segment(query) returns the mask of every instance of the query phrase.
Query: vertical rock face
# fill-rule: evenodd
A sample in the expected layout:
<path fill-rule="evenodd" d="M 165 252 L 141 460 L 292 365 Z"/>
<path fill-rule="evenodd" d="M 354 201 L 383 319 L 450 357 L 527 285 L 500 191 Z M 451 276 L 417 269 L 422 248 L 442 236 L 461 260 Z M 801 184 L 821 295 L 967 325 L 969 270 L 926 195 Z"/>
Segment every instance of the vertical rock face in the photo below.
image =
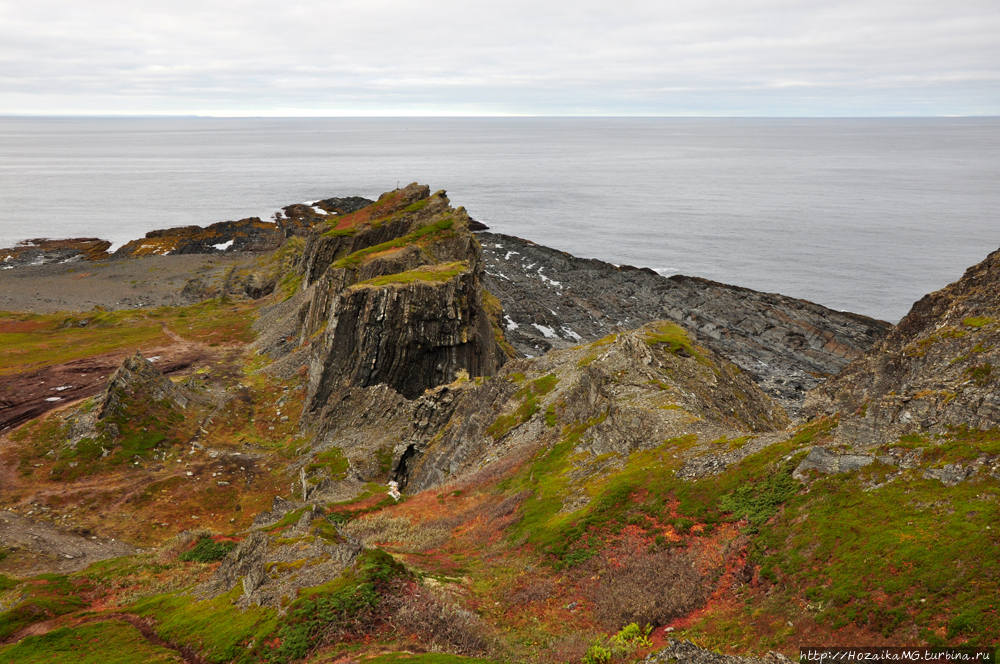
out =
<path fill-rule="evenodd" d="M 975 429 L 989 429 L 1000 426 L 1000 397 L 997 393 L 998 370 L 993 368 L 1000 364 L 1000 251 L 995 251 L 980 263 L 968 269 L 962 279 L 921 299 L 888 335 L 838 375 L 810 394 L 805 407 L 809 414 L 840 412 L 850 418 L 859 440 L 877 442 L 915 431 L 937 431 L 964 426 Z"/>
<path fill-rule="evenodd" d="M 307 240 L 300 267 L 302 282 L 309 295 L 298 312 L 300 322 L 299 339 L 311 341 L 310 381 L 306 413 L 320 413 L 333 393 L 345 388 L 387 385 L 408 399 L 415 399 L 426 389 L 454 381 L 463 371 L 474 376 L 492 375 L 507 358 L 497 342 L 497 333 L 483 305 L 481 248 L 468 229 L 469 217 L 462 208 L 452 209 L 443 191 L 431 195 L 428 187 L 415 184 L 383 195 L 377 202 L 319 225 Z"/>
<path fill-rule="evenodd" d="M 409 399 L 417 398 L 426 389 L 454 381 L 460 370 L 472 375 L 492 375 L 502 363 L 487 317 L 482 307 L 481 292 L 476 275 L 463 267 L 462 271 L 441 282 L 418 280 L 380 284 L 369 282 L 350 287 L 340 295 L 336 328 L 328 335 L 326 347 L 318 354 L 315 375 L 314 403 L 324 403 L 335 385 L 342 381 L 362 387 L 385 383 Z"/>

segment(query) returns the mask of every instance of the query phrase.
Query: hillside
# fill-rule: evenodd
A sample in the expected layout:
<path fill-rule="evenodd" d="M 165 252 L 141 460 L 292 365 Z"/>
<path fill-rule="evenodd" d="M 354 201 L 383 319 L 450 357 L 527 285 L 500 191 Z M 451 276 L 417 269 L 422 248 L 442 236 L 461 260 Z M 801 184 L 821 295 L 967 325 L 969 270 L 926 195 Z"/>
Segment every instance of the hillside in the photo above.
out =
<path fill-rule="evenodd" d="M 0 661 L 42 662 L 58 651 L 74 661 L 297 662 L 628 662 L 659 651 L 655 661 L 722 661 L 692 645 L 773 663 L 804 645 L 987 645 L 1000 638 L 994 605 L 1000 546 L 993 533 L 1000 487 L 1000 442 L 993 405 L 998 251 L 960 281 L 921 300 L 898 326 L 773 294 L 580 259 L 519 239 L 484 232 L 443 193 L 414 183 L 370 201 L 352 196 L 287 207 L 274 223 L 251 220 L 154 232 L 110 255 L 98 240 L 31 245 L 11 270 L 0 273 L 23 303 L 51 289 L 61 302 L 0 314 L 0 544 Z M 133 290 L 127 303 L 113 289 Z"/>

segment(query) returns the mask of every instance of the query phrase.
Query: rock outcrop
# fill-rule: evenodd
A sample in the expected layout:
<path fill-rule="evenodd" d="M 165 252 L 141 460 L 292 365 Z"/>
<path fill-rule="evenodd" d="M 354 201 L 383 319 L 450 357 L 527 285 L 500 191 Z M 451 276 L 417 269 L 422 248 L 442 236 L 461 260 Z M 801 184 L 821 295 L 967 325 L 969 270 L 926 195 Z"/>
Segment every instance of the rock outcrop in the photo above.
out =
<path fill-rule="evenodd" d="M 107 251 L 112 244 L 108 241 L 96 238 L 78 238 L 65 240 L 35 239 L 24 241 L 13 247 L 0 250 L 0 270 L 23 266 L 73 262 L 80 260 L 97 260 L 108 257 Z"/>
<path fill-rule="evenodd" d="M 661 322 L 611 336 L 594 343 L 548 353 L 540 358 L 510 362 L 492 380 L 459 382 L 427 393 L 417 402 L 409 435 L 395 448 L 393 478 L 409 491 L 424 490 L 499 459 L 516 457 L 519 451 L 572 439 L 579 477 L 591 476 L 594 464 L 610 467 L 625 463 L 632 451 L 653 448 L 671 439 L 690 437 L 692 455 L 709 441 L 781 430 L 789 423 L 784 411 L 735 366 L 708 349 L 693 344 L 682 329 L 671 323 Z M 582 493 L 572 500 L 587 501 Z"/>
<path fill-rule="evenodd" d="M 507 360 L 497 341 L 498 333 L 483 305 L 481 249 L 468 229 L 468 216 L 462 208 L 453 209 L 443 191 L 431 195 L 428 186 L 414 185 L 382 195 L 377 202 L 333 219 L 314 229 L 307 239 L 298 267 L 303 288 L 294 307 L 282 311 L 282 336 L 264 351 L 276 356 L 289 352 L 287 341 L 290 337 L 309 347 L 310 380 L 306 408 L 308 425 L 324 419 L 321 413 L 333 396 L 351 388 L 386 385 L 411 400 L 427 389 L 454 381 L 459 374 L 478 376 L 491 375 Z"/>
<path fill-rule="evenodd" d="M 134 240 L 124 245 L 114 252 L 113 258 L 134 258 L 151 255 L 184 254 L 199 254 L 227 252 L 252 252 L 261 253 L 277 249 L 286 239 L 286 231 L 277 224 L 262 221 L 256 217 L 235 221 L 220 222 L 207 227 L 189 226 L 150 231 L 143 239 Z"/>
<path fill-rule="evenodd" d="M 195 588 L 194 593 L 202 598 L 215 598 L 242 583 L 242 593 L 236 602 L 239 607 L 258 605 L 281 610 L 298 595 L 299 589 L 317 586 L 335 579 L 354 562 L 363 549 L 361 542 L 342 531 L 327 519 L 321 508 L 312 505 L 300 506 L 276 497 L 272 511 L 258 517 L 248 537 L 229 553 L 213 576 L 206 582 Z"/>
<path fill-rule="evenodd" d="M 131 356 L 125 359 L 122 364 L 109 378 L 107 387 L 96 400 L 95 409 L 98 420 L 126 415 L 124 401 L 129 398 L 137 398 L 147 401 L 156 401 L 169 400 L 184 409 L 193 397 L 189 391 L 177 386 L 137 351 Z"/>
<path fill-rule="evenodd" d="M 512 236 L 479 232 L 486 264 L 485 286 L 503 305 L 507 338 L 520 352 L 530 356 L 600 338 L 613 331 L 634 328 L 653 320 L 670 319 L 688 331 L 695 339 L 747 371 L 767 393 L 779 400 L 790 413 L 796 416 L 807 392 L 857 358 L 891 327 L 888 323 L 853 314 L 837 312 L 811 302 L 690 277 L 677 276 L 665 278 L 646 268 L 619 267 L 597 260 L 583 259 Z"/>
<path fill-rule="evenodd" d="M 812 415 L 839 412 L 844 416 L 839 433 L 862 445 L 886 442 L 910 433 L 943 433 L 963 427 L 974 430 L 988 430 L 1000 426 L 1000 395 L 997 391 L 997 367 L 1000 363 L 1000 251 L 995 251 L 980 263 L 970 268 L 960 280 L 921 299 L 890 333 L 842 371 L 810 394 L 806 402 L 806 412 Z"/>

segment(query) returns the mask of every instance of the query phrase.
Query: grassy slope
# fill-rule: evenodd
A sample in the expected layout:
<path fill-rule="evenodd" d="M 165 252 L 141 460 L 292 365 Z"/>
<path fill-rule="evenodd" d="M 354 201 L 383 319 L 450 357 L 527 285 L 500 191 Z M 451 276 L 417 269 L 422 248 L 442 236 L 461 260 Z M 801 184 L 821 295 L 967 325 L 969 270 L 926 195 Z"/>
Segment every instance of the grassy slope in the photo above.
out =
<path fill-rule="evenodd" d="M 344 653 L 374 655 L 376 663 L 453 664 L 484 661 L 442 654 L 386 655 L 385 651 L 456 647 L 422 633 L 388 630 L 380 607 L 405 582 L 420 592 L 441 595 L 477 615 L 505 658 L 530 661 L 578 661 L 592 644 L 624 625 L 602 622 L 601 594 L 632 565 L 669 561 L 674 554 L 688 554 L 701 571 L 706 597 L 693 612 L 656 622 L 650 646 L 615 655 L 620 660 L 637 658 L 663 641 L 666 625 L 704 645 L 735 653 L 777 648 L 791 655 L 800 643 L 991 643 L 1000 639 L 995 597 L 1000 543 L 991 525 L 997 520 L 998 481 L 984 473 L 953 488 L 922 478 L 923 467 L 970 461 L 982 453 L 1000 453 L 1000 433 L 959 431 L 941 439 L 906 439 L 897 446 L 924 450 L 921 465 L 872 490 L 897 470 L 876 463 L 855 474 L 818 478 L 807 489 L 790 478 L 791 469 L 838 421 L 819 420 L 719 474 L 693 481 L 676 478 L 683 453 L 697 442 L 692 435 L 665 441 L 654 449 L 634 453 L 617 468 L 579 479 L 574 447 L 601 418 L 566 423 L 555 409 L 541 413 L 541 398 L 556 387 L 557 375 L 524 382 L 515 397 L 519 405 L 487 429 L 495 438 L 539 415 L 558 440 L 499 471 L 486 470 L 466 483 L 439 488 L 393 503 L 376 485 L 353 501 L 326 507 L 339 523 L 372 524 L 373 537 L 410 571 L 381 558 L 298 600 L 285 615 L 259 607 L 240 612 L 232 603 L 239 591 L 205 602 L 178 591 L 208 577 L 216 565 L 147 555 L 95 564 L 79 575 L 13 580 L 0 576 L 0 636 L 43 620 L 69 624 L 86 612 L 127 611 L 154 619 L 161 637 L 197 648 L 211 661 L 331 661 Z M 257 305 L 214 300 L 190 307 L 95 314 L 84 328 L 60 316 L 0 315 L 0 346 L 8 373 L 145 344 L 166 344 L 161 322 L 182 337 L 229 353 L 193 368 L 187 384 L 223 387 L 235 397 L 213 415 L 204 442 L 219 450 L 253 450 L 261 456 L 252 468 L 226 467 L 185 446 L 201 420 L 165 404 L 133 404 L 121 448 L 105 458 L 84 447 L 57 453 L 67 431 L 57 416 L 21 428 L 3 458 L 20 472 L 20 484 L 0 489 L 3 505 L 23 504 L 32 496 L 52 514 L 73 514 L 71 523 L 148 545 L 161 544 L 179 531 L 198 527 L 239 540 L 241 529 L 289 485 L 283 469 L 298 456 L 301 443 L 296 426 L 305 386 L 299 378 L 284 386 L 254 372 L 261 358 L 241 355 Z M 0 659 L 29 662 L 46 648 L 54 653 L 87 651 L 104 662 L 128 647 L 152 660 L 173 656 L 146 643 L 120 622 L 62 628 L 0 649 Z M 666 324 L 647 341 L 699 357 L 680 329 Z M 347 616 L 373 618 L 341 640 L 318 647 L 320 635 Z M 379 211 L 339 219 L 333 233 L 353 232 L 356 223 L 379 223 Z M 338 477 L 344 470 L 338 450 L 312 459 Z M 406 241 L 421 243 L 451 228 L 432 223 Z M 573 488 L 581 488 L 590 501 L 578 510 L 563 510 Z M 352 265 L 393 245 L 347 257 Z M 740 447 L 746 439 L 719 439 L 719 449 Z M 426 269 L 381 280 L 426 278 Z M 458 266 L 431 268 L 435 278 Z M 321 625 L 309 617 L 319 611 L 328 617 Z"/>

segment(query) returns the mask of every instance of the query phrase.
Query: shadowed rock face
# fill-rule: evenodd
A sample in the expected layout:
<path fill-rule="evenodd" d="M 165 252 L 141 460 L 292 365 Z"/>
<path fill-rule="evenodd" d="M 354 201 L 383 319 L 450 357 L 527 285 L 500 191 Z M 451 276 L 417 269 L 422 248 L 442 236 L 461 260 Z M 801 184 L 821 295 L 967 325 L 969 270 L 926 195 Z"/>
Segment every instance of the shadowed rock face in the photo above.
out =
<path fill-rule="evenodd" d="M 995 251 L 980 263 L 968 269 L 962 279 L 921 299 L 890 333 L 836 376 L 809 395 L 805 409 L 810 415 L 839 412 L 847 418 L 839 427 L 860 442 L 877 443 L 915 432 L 944 432 L 952 426 L 986 430 L 1000 426 L 1000 397 L 997 393 L 998 370 L 993 368 L 1000 364 L 1000 251 Z"/>
<path fill-rule="evenodd" d="M 336 384 L 342 381 L 362 387 L 384 383 L 410 399 L 417 398 L 426 389 L 454 381 L 459 371 L 475 376 L 492 375 L 502 362 L 489 322 L 483 309 L 477 279 L 471 272 L 465 271 L 441 283 L 416 281 L 379 287 L 367 285 L 351 287 L 340 296 L 336 328 L 329 340 L 329 351 L 323 354 L 314 402 L 324 402 Z"/>
<path fill-rule="evenodd" d="M 503 303 L 507 339 L 523 354 L 536 357 L 552 349 L 593 341 L 619 329 L 630 329 L 654 320 L 672 320 L 694 335 L 699 343 L 719 353 L 750 374 L 763 390 L 778 400 L 793 416 L 797 414 L 807 392 L 866 351 L 892 325 L 859 315 L 837 312 L 807 301 L 679 275 L 667 279 L 646 268 L 619 267 L 600 261 L 580 258 L 515 237 L 489 233 L 478 233 L 486 263 L 484 279 L 487 289 Z"/>
<path fill-rule="evenodd" d="M 481 249 L 468 229 L 469 219 L 463 208 L 453 209 L 443 191 L 431 195 L 429 187 L 415 184 L 384 194 L 377 202 L 324 222 L 309 234 L 298 267 L 304 285 L 296 306 L 285 313 L 278 323 L 286 332 L 269 353 L 289 352 L 281 345 L 293 337 L 310 346 L 310 381 L 306 407 L 308 425 L 324 418 L 321 413 L 332 395 L 348 388 L 386 385 L 408 399 L 416 398 L 426 389 L 452 382 L 460 375 L 492 375 L 507 358 L 496 340 L 503 335 L 494 328 L 483 304 Z"/>

